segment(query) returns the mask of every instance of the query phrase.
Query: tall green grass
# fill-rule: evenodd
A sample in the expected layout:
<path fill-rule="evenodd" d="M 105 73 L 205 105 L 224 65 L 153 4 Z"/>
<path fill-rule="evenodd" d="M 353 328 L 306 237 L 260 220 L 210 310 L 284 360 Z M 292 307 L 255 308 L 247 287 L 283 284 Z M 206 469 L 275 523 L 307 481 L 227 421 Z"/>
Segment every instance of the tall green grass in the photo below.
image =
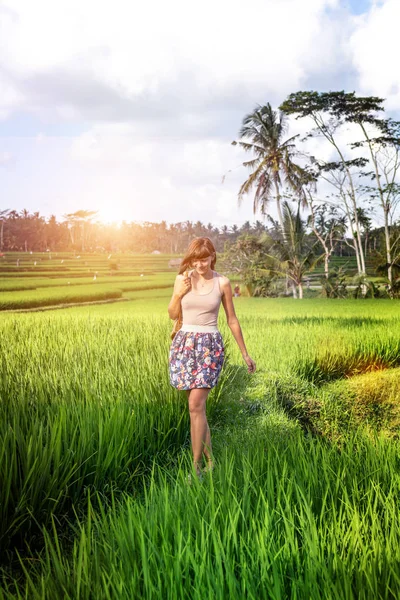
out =
<path fill-rule="evenodd" d="M 56 521 L 45 533 L 45 546 L 39 562 L 21 558 L 27 582 L 6 586 L 3 597 L 44 599 L 147 598 L 248 598 L 282 599 L 287 598 L 396 599 L 400 590 L 400 529 L 398 515 L 399 480 L 398 473 L 399 448 L 381 440 L 373 444 L 354 433 L 341 451 L 295 432 L 280 439 L 270 438 L 268 421 L 259 422 L 258 433 L 245 448 L 234 443 L 223 450 L 216 470 L 201 483 L 188 486 L 186 481 L 187 461 L 183 458 L 175 469 L 168 470 L 156 463 L 139 499 L 126 494 L 124 500 L 106 504 L 99 498 L 89 498 L 85 519 L 79 516 L 74 525 L 74 541 L 69 553 L 65 556 L 63 534 Z"/>
<path fill-rule="evenodd" d="M 240 298 L 235 303 L 249 351 L 259 365 L 256 377 L 248 375 L 221 313 L 220 326 L 227 345 L 227 361 L 220 384 L 210 395 L 208 413 L 217 465 L 213 474 L 200 485 L 188 486 L 186 476 L 190 468 L 189 423 L 186 395 L 171 388 L 168 379 L 169 320 L 166 311 L 168 290 L 131 292 L 135 302 L 38 314 L 0 315 L 0 542 L 3 577 L 0 598 L 154 598 L 161 593 L 167 598 L 396 598 L 400 592 L 399 486 L 400 442 L 375 433 L 373 437 L 354 421 L 336 443 L 335 435 L 312 437 L 304 427 L 310 420 L 304 403 L 311 398 L 321 403 L 328 386 L 342 384 L 349 375 L 379 359 L 388 368 L 396 365 L 400 327 L 396 304 L 388 302 L 270 301 Z"/>
<path fill-rule="evenodd" d="M 157 319 L 145 324 L 139 320 L 123 319 L 113 322 L 102 318 L 86 323 L 82 319 L 32 315 L 27 319 L 14 318 L 3 324 L 0 341 L 1 365 L 0 414 L 0 546 L 3 552 L 14 545 L 20 546 L 38 531 L 38 525 L 49 524 L 50 514 L 64 516 L 71 512 L 73 505 L 84 499 L 84 490 L 89 487 L 96 490 L 127 489 L 133 491 L 155 456 L 166 456 L 167 463 L 187 441 L 189 429 L 186 395 L 177 393 L 168 383 L 168 367 L 169 325 Z M 212 394 L 217 398 L 234 383 L 228 363 L 219 390 Z"/>

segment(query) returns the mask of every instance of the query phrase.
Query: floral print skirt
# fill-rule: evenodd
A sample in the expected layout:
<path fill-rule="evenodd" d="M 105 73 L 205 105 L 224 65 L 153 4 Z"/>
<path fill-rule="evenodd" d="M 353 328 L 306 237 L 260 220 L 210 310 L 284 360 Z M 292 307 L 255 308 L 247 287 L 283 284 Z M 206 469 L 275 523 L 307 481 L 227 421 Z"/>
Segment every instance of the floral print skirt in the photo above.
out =
<path fill-rule="evenodd" d="M 179 390 L 188 390 L 196 388 L 213 388 L 217 384 L 223 364 L 224 358 L 224 346 L 222 337 L 219 331 L 209 333 L 195 332 L 191 332 L 179 330 L 171 344 L 169 356 L 169 372 L 171 385 Z"/>

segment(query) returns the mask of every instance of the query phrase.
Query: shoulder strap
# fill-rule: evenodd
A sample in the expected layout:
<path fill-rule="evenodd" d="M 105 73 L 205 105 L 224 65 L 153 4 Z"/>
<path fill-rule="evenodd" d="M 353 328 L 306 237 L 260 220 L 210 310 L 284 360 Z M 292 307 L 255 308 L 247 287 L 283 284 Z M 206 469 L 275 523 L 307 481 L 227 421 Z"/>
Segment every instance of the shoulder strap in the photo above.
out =
<path fill-rule="evenodd" d="M 221 296 L 222 294 L 220 283 L 220 277 L 218 272 L 215 272 L 215 276 L 217 277 L 218 287 L 218 289 Z"/>

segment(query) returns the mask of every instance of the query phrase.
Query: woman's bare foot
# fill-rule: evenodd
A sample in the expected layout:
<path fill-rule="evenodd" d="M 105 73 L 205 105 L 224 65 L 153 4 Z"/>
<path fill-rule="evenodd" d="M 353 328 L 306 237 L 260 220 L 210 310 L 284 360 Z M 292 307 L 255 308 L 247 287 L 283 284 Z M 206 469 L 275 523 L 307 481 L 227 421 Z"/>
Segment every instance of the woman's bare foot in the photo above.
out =
<path fill-rule="evenodd" d="M 197 476 L 200 478 L 202 474 L 202 471 L 200 466 L 199 463 L 194 463 L 194 468 Z"/>
<path fill-rule="evenodd" d="M 205 468 L 204 466 L 203 473 L 212 472 L 214 468 L 214 462 L 212 460 L 208 460 L 207 462 L 207 466 Z"/>
<path fill-rule="evenodd" d="M 203 478 L 203 472 L 198 465 L 196 466 L 195 467 L 196 479 L 197 479 L 201 482 Z M 191 485 L 192 485 L 193 481 L 193 477 L 191 473 L 189 473 L 187 477 L 188 484 Z"/>

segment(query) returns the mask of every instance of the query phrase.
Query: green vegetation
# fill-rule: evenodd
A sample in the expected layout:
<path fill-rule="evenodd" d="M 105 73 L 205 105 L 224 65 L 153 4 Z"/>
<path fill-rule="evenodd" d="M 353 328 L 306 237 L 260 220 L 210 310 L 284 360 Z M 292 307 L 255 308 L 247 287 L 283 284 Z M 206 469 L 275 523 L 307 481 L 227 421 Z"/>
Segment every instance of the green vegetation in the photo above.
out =
<path fill-rule="evenodd" d="M 141 277 L 117 276 L 113 277 L 101 276 L 97 276 L 96 280 L 91 277 L 51 278 L 29 278 L 28 281 L 24 277 L 16 278 L 4 278 L 0 279 L 0 291 L 15 291 L 42 288 L 59 287 L 69 285 L 93 285 L 94 280 L 97 285 L 106 283 L 114 285 L 121 284 L 121 289 L 125 289 L 125 284 L 131 284 L 136 289 L 156 289 L 159 285 L 168 284 L 170 287 L 173 283 L 175 274 L 169 273 L 159 273 L 155 275 L 146 273 Z"/>
<path fill-rule="evenodd" d="M 0 309 L 5 310 L 25 308 L 32 308 L 50 306 L 67 303 L 74 303 L 94 301 L 102 301 L 108 299 L 116 299 L 122 297 L 122 290 L 111 287 L 107 285 L 100 285 L 96 286 L 73 286 L 69 288 L 57 288 L 50 290 L 44 289 L 15 292 L 2 292 L 0 299 Z"/>
<path fill-rule="evenodd" d="M 151 274 L 163 272 L 171 272 L 168 263 L 171 258 L 176 258 L 176 255 L 152 255 L 124 253 L 117 254 L 97 253 L 84 253 L 77 255 L 71 252 L 65 253 L 50 253 L 40 252 L 34 253 L 6 252 L 0 260 L 0 272 L 9 277 L 24 277 L 28 276 L 35 277 L 74 277 L 87 277 L 95 274 L 107 276 L 130 275 Z"/>
<path fill-rule="evenodd" d="M 397 519 L 399 487 L 395 468 L 396 452 L 388 446 L 375 448 L 354 438 L 343 453 L 304 440 L 300 433 L 280 434 L 266 422 L 260 423 L 257 433 L 244 449 L 235 444 L 221 453 L 222 467 L 217 475 L 190 489 L 185 482 L 185 463 L 170 471 L 160 466 L 154 468 L 141 499 L 125 494 L 120 502 L 105 506 L 102 496 L 97 497 L 74 527 L 74 543 L 67 557 L 63 550 L 63 532 L 55 526 L 45 534 L 45 546 L 42 563 L 32 563 L 27 593 L 31 598 L 155 598 L 162 594 L 170 598 L 309 598 L 395 598 L 398 590 L 398 542 L 400 533 Z M 23 598 L 23 587 L 13 596 Z M 361 477 L 359 463 L 365 468 Z"/>
<path fill-rule="evenodd" d="M 25 269 L 35 270 L 33 263 L 38 261 L 39 255 L 23 255 L 19 259 L 10 252 L 0 264 L 3 268 L 3 275 L 0 279 L 0 310 L 32 309 L 41 307 L 90 302 L 127 298 L 131 292 L 147 290 L 171 289 L 177 271 L 168 266 L 169 256 L 133 256 L 118 255 L 114 258 L 117 269 L 110 269 L 110 262 L 107 256 L 95 255 L 84 255 L 78 258 L 63 253 L 63 258 L 57 257 L 57 263 L 63 262 L 64 273 L 50 267 L 48 271 L 43 270 L 39 273 L 33 273 Z M 18 259 L 20 272 L 12 273 L 7 270 L 7 265 L 14 265 Z M 56 260 L 45 257 L 48 263 Z"/>
<path fill-rule="evenodd" d="M 288 299 L 238 298 L 234 300 L 249 350 L 259 366 L 256 375 L 249 376 L 228 330 L 222 310 L 220 325 L 226 344 L 227 360 L 220 383 L 210 394 L 207 408 L 216 459 L 215 472 L 190 487 L 186 478 L 190 468 L 189 423 L 186 395 L 170 388 L 167 368 L 170 324 L 166 309 L 171 288 L 126 292 L 127 302 L 32 314 L 2 313 L 0 324 L 0 481 L 1 599 L 38 598 L 155 598 L 161 593 L 168 598 L 397 598 L 400 592 L 399 461 L 399 392 L 400 320 L 396 301 L 306 299 L 301 303 Z"/>
<path fill-rule="evenodd" d="M 290 94 L 276 111 L 268 101 L 264 106 L 258 105 L 243 118 L 238 141 L 231 142 L 250 154 L 250 158 L 241 164 L 251 172 L 238 191 L 238 203 L 243 202 L 243 196 L 252 193 L 254 216 L 259 210 L 272 225 L 270 229 L 242 232 L 247 236 L 251 233 L 261 244 L 265 238 L 272 242 L 272 254 L 265 253 L 262 267 L 271 273 L 271 262 L 279 262 L 277 270 L 286 276 L 286 291 L 290 278 L 294 297 L 303 298 L 303 282 L 307 271 L 313 271 L 318 261 L 324 263 L 324 280 L 321 284 L 327 297 L 344 297 L 344 285 L 337 285 L 338 274 L 331 271 L 330 259 L 336 254 L 342 256 L 344 243 L 356 259 L 358 280 L 356 297 L 366 298 L 368 287 L 371 297 L 382 297 L 382 292 L 368 280 L 368 262 L 374 262 L 374 275 L 385 276 L 385 289 L 383 294 L 395 298 L 400 297 L 400 247 L 399 222 L 395 220 L 395 214 L 400 204 L 400 186 L 398 179 L 400 164 L 400 121 L 382 117 L 384 98 L 364 97 L 342 91 L 329 92 L 301 91 Z M 310 127 L 305 135 L 288 136 L 287 118 L 290 114 Z M 259 273 L 251 285 L 265 295 L 276 295 L 276 289 L 270 294 L 271 282 L 265 285 L 265 274 Z M 312 155 L 307 140 L 318 136 L 323 142 L 318 149 L 319 155 Z M 372 214 L 378 212 L 385 226 L 373 229 Z M 344 143 L 340 133 L 347 129 L 350 122 L 353 126 L 350 140 Z M 278 221 L 269 214 L 268 207 L 274 200 L 276 204 Z M 321 182 L 329 191 L 324 198 L 317 195 Z M 301 218 L 301 209 L 307 209 L 306 221 Z M 288 199 L 297 205 L 297 213 L 290 206 Z M 293 160 L 299 156 L 303 158 L 301 166 Z M 232 241 L 237 246 L 243 235 Z M 328 163 L 326 157 L 326 148 L 330 148 Z M 360 148 L 366 151 L 360 154 Z"/>

